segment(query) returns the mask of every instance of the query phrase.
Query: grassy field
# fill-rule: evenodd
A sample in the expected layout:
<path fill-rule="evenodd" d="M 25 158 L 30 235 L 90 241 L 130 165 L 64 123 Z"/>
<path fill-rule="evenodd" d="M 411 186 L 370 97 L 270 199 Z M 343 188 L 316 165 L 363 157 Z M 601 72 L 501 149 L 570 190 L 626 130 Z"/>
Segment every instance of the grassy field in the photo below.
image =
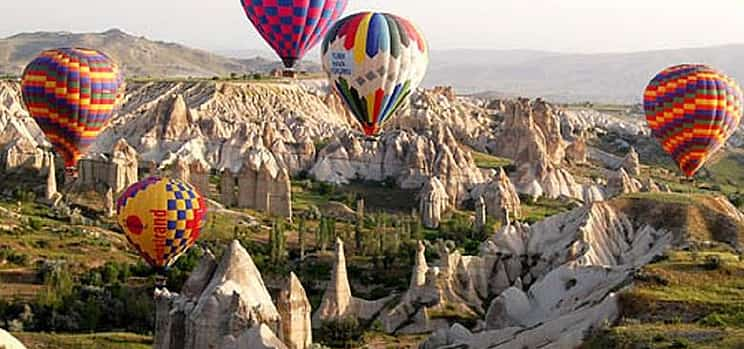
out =
<path fill-rule="evenodd" d="M 518 220 L 532 224 L 548 217 L 568 211 L 576 207 L 576 205 L 569 202 L 565 202 L 560 200 L 542 197 L 534 201 L 522 200 L 522 217 Z"/>
<path fill-rule="evenodd" d="M 23 332 L 12 334 L 29 348 L 40 349 L 148 349 L 152 348 L 152 338 L 148 336 L 139 335 L 127 333 L 107 333 L 85 334 L 64 334 L 32 333 Z"/>
<path fill-rule="evenodd" d="M 512 160 L 495 156 L 488 154 L 476 151 L 472 151 L 471 153 L 475 162 L 477 167 L 485 169 L 496 169 L 508 166 L 512 164 Z"/>
<path fill-rule="evenodd" d="M 718 252 L 688 252 L 678 251 L 668 253 L 666 260 L 646 266 L 637 274 L 634 287 L 621 296 L 621 318 L 619 326 L 599 331 L 585 343 L 584 349 L 625 348 L 698 348 L 735 349 L 744 348 L 744 264 L 738 255 Z"/>

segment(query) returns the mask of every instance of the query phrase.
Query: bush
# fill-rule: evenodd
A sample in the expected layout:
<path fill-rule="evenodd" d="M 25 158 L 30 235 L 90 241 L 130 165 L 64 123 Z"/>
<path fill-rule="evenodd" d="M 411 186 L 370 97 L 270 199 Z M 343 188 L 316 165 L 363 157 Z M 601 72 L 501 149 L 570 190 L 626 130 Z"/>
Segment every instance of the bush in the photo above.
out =
<path fill-rule="evenodd" d="M 13 250 L 9 247 L 0 248 L 0 261 L 4 260 L 11 264 L 22 266 L 27 266 L 29 263 L 29 256 L 25 254 L 17 252 Z"/>
<path fill-rule="evenodd" d="M 320 337 L 322 343 L 334 347 L 343 347 L 352 346 L 362 338 L 363 331 L 357 319 L 352 317 L 344 319 L 325 321 L 321 324 Z"/>
<path fill-rule="evenodd" d="M 706 270 L 711 270 L 709 271 L 721 269 L 724 265 L 724 262 L 719 256 L 715 255 L 709 255 L 711 256 L 706 256 L 702 265 L 702 267 Z"/>

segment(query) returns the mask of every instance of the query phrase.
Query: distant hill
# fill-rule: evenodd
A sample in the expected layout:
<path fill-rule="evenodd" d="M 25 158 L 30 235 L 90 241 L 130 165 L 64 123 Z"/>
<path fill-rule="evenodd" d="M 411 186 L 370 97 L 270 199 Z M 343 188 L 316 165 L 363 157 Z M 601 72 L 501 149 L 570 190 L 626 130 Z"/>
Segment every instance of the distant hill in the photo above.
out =
<path fill-rule="evenodd" d="M 682 63 L 706 63 L 719 68 L 744 84 L 744 44 L 712 47 L 609 54 L 569 54 L 530 50 L 434 50 L 431 54 L 431 62 L 424 86 L 451 85 L 460 93 L 495 97 L 514 96 L 543 97 L 554 102 L 639 103 L 643 89 L 651 77 L 666 66 Z M 207 77 L 270 71 L 281 66 L 272 53 L 265 50 L 245 50 L 223 51 L 217 54 L 174 43 L 161 42 L 131 35 L 115 28 L 101 33 L 42 32 L 19 34 L 0 40 L 0 75 L 20 75 L 24 66 L 43 49 L 72 46 L 97 48 L 114 57 L 124 68 L 128 77 Z M 320 71 L 319 64 L 309 57 L 299 69 L 314 72 Z"/>
<path fill-rule="evenodd" d="M 744 84 L 744 44 L 713 47 L 611 54 L 566 54 L 538 51 L 516 50 L 463 50 L 433 51 L 431 55 L 431 65 L 424 85 L 452 85 L 461 93 L 472 93 L 488 91 L 495 96 L 542 96 L 550 100 L 562 102 L 577 102 L 588 101 L 610 103 L 639 103 L 642 92 L 647 83 L 655 74 L 666 66 L 682 63 L 706 63 L 718 68 Z"/>
<path fill-rule="evenodd" d="M 246 59 L 229 58 L 202 50 L 190 48 L 179 44 L 156 41 L 130 35 L 116 28 L 102 33 L 39 32 L 19 34 L 0 40 L 0 75 L 20 75 L 25 65 L 40 52 L 46 49 L 61 47 L 83 47 L 99 49 L 116 59 L 129 77 L 186 77 L 191 76 L 198 77 L 225 76 L 231 73 L 244 74 L 256 72 L 267 72 L 282 65 L 278 62 L 261 57 Z M 301 70 L 319 71 L 319 65 L 312 64 L 300 65 Z"/>

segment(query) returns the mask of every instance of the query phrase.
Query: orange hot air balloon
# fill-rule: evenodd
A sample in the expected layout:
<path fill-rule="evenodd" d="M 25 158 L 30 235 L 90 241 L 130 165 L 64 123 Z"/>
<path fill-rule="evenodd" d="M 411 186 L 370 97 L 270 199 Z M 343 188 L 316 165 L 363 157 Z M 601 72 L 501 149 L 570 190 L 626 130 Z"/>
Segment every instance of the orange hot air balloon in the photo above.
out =
<path fill-rule="evenodd" d="M 29 112 L 52 144 L 57 153 L 64 159 L 66 168 L 73 173 L 79 159 L 83 156 L 101 132 L 107 128 L 118 104 L 122 98 L 125 86 L 124 79 L 117 65 L 106 55 L 96 50 L 77 48 L 62 48 L 44 51 L 25 68 L 22 80 L 22 92 L 23 100 Z"/>
<path fill-rule="evenodd" d="M 742 92 L 736 81 L 708 66 L 697 64 L 685 64 L 668 68 L 656 75 L 645 90 L 644 97 L 644 107 L 648 124 L 654 136 L 661 144 L 664 150 L 669 153 L 686 176 L 691 177 L 702 167 L 709 158 L 724 145 L 738 127 L 742 116 Z"/>

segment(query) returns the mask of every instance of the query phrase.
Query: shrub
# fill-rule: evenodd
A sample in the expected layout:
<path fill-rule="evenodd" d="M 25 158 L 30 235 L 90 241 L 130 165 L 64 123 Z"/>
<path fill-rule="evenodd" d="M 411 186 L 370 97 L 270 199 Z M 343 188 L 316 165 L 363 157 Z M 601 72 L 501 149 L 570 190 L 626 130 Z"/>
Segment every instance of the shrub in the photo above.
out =
<path fill-rule="evenodd" d="M 719 256 L 715 255 L 709 255 L 711 256 L 706 256 L 702 265 L 702 267 L 706 270 L 717 270 L 722 268 L 724 264 L 724 262 Z"/>
<path fill-rule="evenodd" d="M 320 334 L 321 342 L 332 347 L 346 347 L 352 345 L 360 339 L 363 333 L 363 331 L 357 319 L 352 317 L 336 320 L 324 321 L 321 325 Z"/>

